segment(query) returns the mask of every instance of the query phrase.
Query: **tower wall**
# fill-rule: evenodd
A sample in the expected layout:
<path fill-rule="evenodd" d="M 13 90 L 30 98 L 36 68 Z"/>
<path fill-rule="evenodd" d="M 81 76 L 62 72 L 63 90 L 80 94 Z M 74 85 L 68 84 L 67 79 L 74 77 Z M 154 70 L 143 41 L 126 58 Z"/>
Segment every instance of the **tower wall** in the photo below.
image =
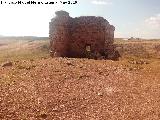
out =
<path fill-rule="evenodd" d="M 50 32 L 49 30 L 50 36 L 50 42 L 51 42 L 50 46 L 51 50 L 51 54 L 52 56 L 69 57 L 86 57 L 87 47 L 91 48 L 90 49 L 90 53 L 94 55 L 100 54 L 98 55 L 105 56 L 107 48 L 111 51 L 111 49 L 109 49 L 113 43 L 114 41 L 114 30 L 115 30 L 114 26 L 110 25 L 109 22 L 102 17 L 88 16 L 84 16 L 75 18 L 71 18 L 67 12 L 63 11 L 60 11 L 56 12 L 56 17 L 51 20 L 50 25 Z"/>

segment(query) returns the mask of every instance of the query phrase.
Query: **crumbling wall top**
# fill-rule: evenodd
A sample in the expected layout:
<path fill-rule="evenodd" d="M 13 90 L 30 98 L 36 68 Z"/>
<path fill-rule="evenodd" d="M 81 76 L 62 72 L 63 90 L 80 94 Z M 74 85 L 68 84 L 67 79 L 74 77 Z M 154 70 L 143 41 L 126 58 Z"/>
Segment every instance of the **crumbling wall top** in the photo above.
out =
<path fill-rule="evenodd" d="M 83 23 L 84 22 L 94 22 L 92 23 L 96 22 L 97 24 L 97 22 L 101 23 L 105 23 L 109 24 L 109 22 L 105 19 L 103 17 L 89 16 L 79 16 L 81 17 L 76 17 L 74 18 L 75 22 L 77 19 L 78 21 Z"/>
<path fill-rule="evenodd" d="M 69 16 L 69 13 L 65 11 L 61 10 L 62 11 L 57 11 L 54 13 L 58 16 Z"/>

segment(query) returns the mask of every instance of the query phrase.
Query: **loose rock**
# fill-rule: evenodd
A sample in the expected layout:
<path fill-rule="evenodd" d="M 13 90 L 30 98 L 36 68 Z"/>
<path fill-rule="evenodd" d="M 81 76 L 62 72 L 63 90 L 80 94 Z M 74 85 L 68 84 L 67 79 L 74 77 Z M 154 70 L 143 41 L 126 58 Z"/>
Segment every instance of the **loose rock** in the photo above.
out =
<path fill-rule="evenodd" d="M 9 62 L 2 63 L 1 66 L 3 67 L 12 66 L 14 64 L 12 62 L 8 61 Z"/>

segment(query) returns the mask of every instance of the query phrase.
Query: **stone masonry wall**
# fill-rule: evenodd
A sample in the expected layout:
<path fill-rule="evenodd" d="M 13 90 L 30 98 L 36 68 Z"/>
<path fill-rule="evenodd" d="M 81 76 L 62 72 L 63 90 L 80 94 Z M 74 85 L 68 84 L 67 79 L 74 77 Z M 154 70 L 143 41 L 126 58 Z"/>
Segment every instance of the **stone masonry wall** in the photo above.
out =
<path fill-rule="evenodd" d="M 102 17 L 88 16 L 79 17 L 75 18 L 71 18 L 67 12 L 63 11 L 60 11 L 56 12 L 56 17 L 51 20 L 50 25 L 50 32 L 49 30 L 50 37 L 49 35 L 50 39 L 51 56 L 71 57 L 87 57 L 86 54 L 86 47 L 90 45 L 90 53 L 94 55 L 106 56 L 106 52 L 109 48 L 110 52 L 114 51 L 107 46 L 112 46 L 114 38 L 114 26 L 110 25 L 109 22 Z"/>
<path fill-rule="evenodd" d="M 56 17 L 52 19 L 49 26 L 50 28 L 49 35 L 50 41 L 51 55 L 54 56 L 65 57 L 67 54 L 68 49 L 69 45 L 70 35 L 70 31 L 69 33 L 70 29 L 69 22 L 71 18 L 70 18 L 68 13 L 66 12 L 60 12 L 62 11 L 58 12 L 60 11 L 56 12 Z"/>

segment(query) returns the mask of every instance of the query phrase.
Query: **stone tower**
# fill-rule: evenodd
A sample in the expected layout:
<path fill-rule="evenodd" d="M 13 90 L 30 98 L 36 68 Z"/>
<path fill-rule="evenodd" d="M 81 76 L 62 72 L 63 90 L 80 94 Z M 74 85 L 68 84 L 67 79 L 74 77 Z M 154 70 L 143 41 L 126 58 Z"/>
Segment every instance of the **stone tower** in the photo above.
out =
<path fill-rule="evenodd" d="M 113 44 L 114 40 L 114 31 L 115 29 L 113 25 L 110 25 L 108 21 L 102 17 L 88 16 L 83 16 L 74 18 L 70 17 L 68 12 L 63 11 L 58 11 L 55 13 L 56 17 L 51 20 L 50 25 L 50 29 L 49 33 L 50 43 L 51 56 L 66 57 L 93 57 L 93 58 L 102 56 L 107 58 L 108 57 L 112 55 L 114 50 Z"/>

